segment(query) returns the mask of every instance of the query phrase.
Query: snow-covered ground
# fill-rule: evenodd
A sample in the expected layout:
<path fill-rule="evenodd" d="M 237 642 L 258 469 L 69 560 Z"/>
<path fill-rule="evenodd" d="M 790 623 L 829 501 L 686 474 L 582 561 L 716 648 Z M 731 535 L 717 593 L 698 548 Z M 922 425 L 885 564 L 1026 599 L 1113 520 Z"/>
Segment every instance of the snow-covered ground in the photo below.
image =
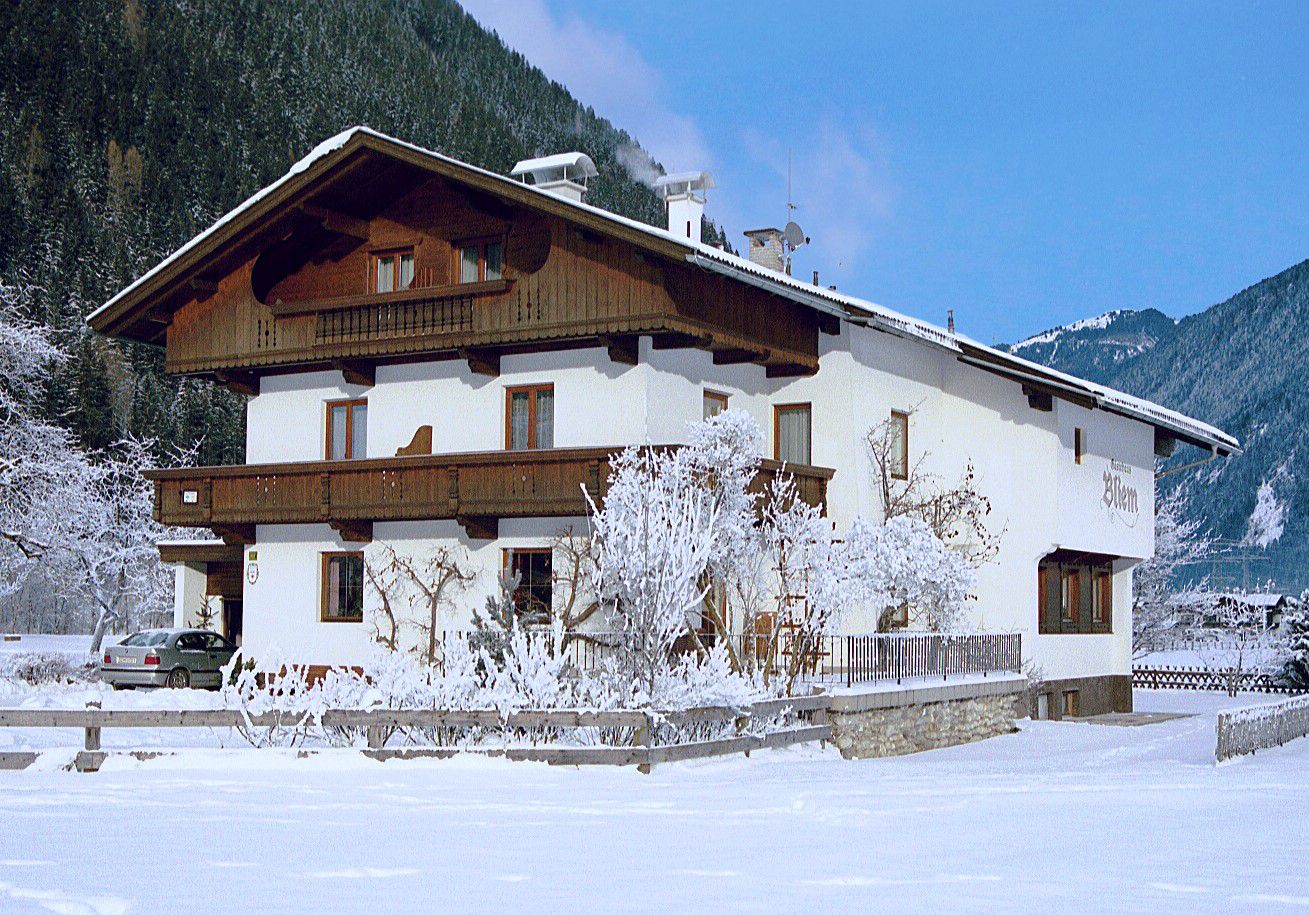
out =
<path fill-rule="evenodd" d="M 1275 912 L 1309 908 L 1308 840 L 1300 826 L 1309 816 L 1309 740 L 1219 766 L 1213 764 L 1215 710 L 1264 700 L 1202 693 L 1138 691 L 1138 709 L 1196 712 L 1196 717 L 1137 727 L 1025 721 L 1019 734 L 911 757 L 846 763 L 833 752 L 809 748 L 658 767 L 647 777 L 627 769 L 567 769 L 483 759 L 374 763 L 348 751 L 300 760 L 280 751 L 191 750 L 185 756 L 142 763 L 114 760 L 95 776 L 51 771 L 0 772 L 0 912 L 122 913 L 181 909 L 199 912 L 679 911 L 1104 911 Z"/>

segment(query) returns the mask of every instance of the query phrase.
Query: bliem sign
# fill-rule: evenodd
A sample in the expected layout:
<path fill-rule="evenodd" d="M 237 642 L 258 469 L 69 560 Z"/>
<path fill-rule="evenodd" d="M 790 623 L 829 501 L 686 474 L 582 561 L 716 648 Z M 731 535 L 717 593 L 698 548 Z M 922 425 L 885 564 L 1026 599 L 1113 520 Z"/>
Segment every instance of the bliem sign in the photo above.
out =
<path fill-rule="evenodd" d="M 1120 523 L 1130 528 L 1135 526 L 1140 516 L 1138 491 L 1130 479 L 1132 469 L 1130 465 L 1112 459 L 1102 476 L 1103 488 L 1101 503 L 1110 521 L 1114 523 Z"/>

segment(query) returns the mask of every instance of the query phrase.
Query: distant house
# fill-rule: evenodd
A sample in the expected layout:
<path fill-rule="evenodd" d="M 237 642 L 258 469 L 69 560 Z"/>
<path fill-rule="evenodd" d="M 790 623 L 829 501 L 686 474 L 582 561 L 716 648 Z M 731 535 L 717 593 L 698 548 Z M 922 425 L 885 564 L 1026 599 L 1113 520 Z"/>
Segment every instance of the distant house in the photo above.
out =
<path fill-rule="evenodd" d="M 1264 629 L 1273 629 L 1279 626 L 1286 611 L 1293 605 L 1294 599 L 1287 595 L 1271 592 L 1254 593 L 1231 592 L 1220 594 L 1216 598 L 1216 606 L 1222 610 L 1237 609 L 1247 612 L 1251 618 L 1256 617 L 1262 618 Z"/>
<path fill-rule="evenodd" d="M 1132 568 L 1153 553 L 1154 463 L 1181 442 L 1221 456 L 1237 450 L 1236 439 L 1195 419 L 991 348 L 970 338 L 789 274 L 784 253 L 796 230 L 755 229 L 744 258 L 701 242 L 706 176 L 696 173 L 666 178 L 667 229 L 637 223 L 583 202 L 595 166 L 580 152 L 525 161 L 506 177 L 359 127 L 332 139 L 99 308 L 88 320 L 102 334 L 163 346 L 168 372 L 211 380 L 247 397 L 246 465 L 152 471 L 157 518 L 173 527 L 210 529 L 224 541 L 161 544 L 161 554 L 177 566 L 177 623 L 186 624 L 208 597 L 221 603 L 221 626 L 248 651 L 313 665 L 358 664 L 374 637 L 365 554 L 374 542 L 415 550 L 449 547 L 466 551 L 477 578 L 448 627 L 464 628 L 506 571 L 517 575 L 523 599 L 548 605 L 561 599 L 554 534 L 586 528 L 586 494 L 603 500 L 611 455 L 630 443 L 683 444 L 689 423 L 728 408 L 748 411 L 766 432 L 762 473 L 793 472 L 802 498 L 825 509 L 838 531 L 882 511 L 864 440 L 874 425 L 891 424 L 899 451 L 893 475 L 919 465 L 947 482 L 971 467 L 1001 537 L 998 556 L 979 570 L 972 609 L 978 629 L 1021 633 L 1024 658 L 1040 669 L 1051 712 L 1131 710 Z M 877 619 L 854 616 L 850 631 L 873 631 Z"/>

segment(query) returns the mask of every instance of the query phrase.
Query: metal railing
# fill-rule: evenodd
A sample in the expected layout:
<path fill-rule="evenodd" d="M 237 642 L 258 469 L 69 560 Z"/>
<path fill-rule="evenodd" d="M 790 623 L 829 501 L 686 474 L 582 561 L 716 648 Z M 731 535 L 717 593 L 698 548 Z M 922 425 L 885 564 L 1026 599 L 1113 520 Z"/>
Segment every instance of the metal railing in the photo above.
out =
<path fill-rule="evenodd" d="M 802 644 L 798 636 L 787 630 L 769 634 L 735 633 L 729 636 L 699 633 L 680 638 L 674 651 L 692 652 L 723 644 L 743 668 L 781 675 L 791 671 L 797 652 L 805 655 L 797 662 L 800 680 L 818 684 L 856 684 L 930 678 L 947 680 L 952 677 L 1021 671 L 1021 635 L 1016 633 L 981 634 L 899 633 L 824 635 Z M 566 632 L 563 649 L 572 665 L 580 671 L 593 671 L 620 655 L 627 636 L 620 632 Z M 451 631 L 444 638 L 471 638 L 469 632 Z M 548 631 L 533 634 L 549 638 Z"/>

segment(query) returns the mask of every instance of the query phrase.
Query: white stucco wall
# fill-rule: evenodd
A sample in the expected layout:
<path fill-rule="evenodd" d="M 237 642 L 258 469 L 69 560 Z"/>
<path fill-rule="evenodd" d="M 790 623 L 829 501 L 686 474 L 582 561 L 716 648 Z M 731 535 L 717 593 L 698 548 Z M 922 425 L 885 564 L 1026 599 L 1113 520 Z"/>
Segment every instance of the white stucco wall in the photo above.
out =
<path fill-rule="evenodd" d="M 764 454 L 772 456 L 773 405 L 808 401 L 813 405 L 813 462 L 837 470 L 829 488 L 829 511 L 839 532 L 861 513 L 876 517 L 881 511 L 863 444 L 867 430 L 896 410 L 909 411 L 911 463 L 926 453 L 924 467 L 949 486 L 972 460 L 979 488 L 993 502 L 988 527 L 1003 532 L 998 559 L 979 570 L 973 616 L 984 630 L 1022 632 L 1026 654 L 1051 678 L 1130 673 L 1131 566 L 1153 550 L 1153 430 L 1140 422 L 1056 400 L 1052 413 L 1032 409 L 1018 384 L 963 364 L 940 350 L 875 331 L 844 325 L 840 336 L 823 336 L 820 372 L 811 378 L 771 379 L 756 365 L 715 366 L 711 354 L 697 350 L 656 350 L 643 338 L 638 366 L 615 365 L 600 348 L 505 356 L 497 379 L 473 374 L 461 360 L 378 367 L 374 388 L 351 387 L 334 371 L 266 377 L 248 407 L 248 460 L 252 463 L 322 458 L 325 401 L 365 395 L 368 400 L 368 457 L 392 456 L 423 424 L 433 425 L 436 454 L 503 448 L 506 387 L 547 382 L 555 386 L 555 447 L 683 441 L 687 423 L 700 419 L 705 389 L 729 394 L 731 407 L 750 411 L 765 432 Z M 340 542 L 325 524 L 258 527 L 259 581 L 245 590 L 245 646 L 252 653 L 279 648 L 308 663 L 356 662 L 369 639 L 367 624 L 319 623 L 320 552 L 356 548 Z M 1038 635 L 1036 562 L 1057 547 L 1124 556 L 1116 565 L 1113 635 Z M 436 543 L 458 544 L 479 576 L 450 625 L 462 628 L 495 588 L 504 547 L 545 545 L 568 522 L 564 519 L 501 520 L 499 541 L 471 543 L 454 523 L 376 524 L 374 540 L 414 552 Z M 1109 511 L 1103 501 L 1106 471 L 1137 491 L 1137 512 Z M 1086 429 L 1089 451 L 1080 466 L 1072 458 L 1075 427 Z"/>

